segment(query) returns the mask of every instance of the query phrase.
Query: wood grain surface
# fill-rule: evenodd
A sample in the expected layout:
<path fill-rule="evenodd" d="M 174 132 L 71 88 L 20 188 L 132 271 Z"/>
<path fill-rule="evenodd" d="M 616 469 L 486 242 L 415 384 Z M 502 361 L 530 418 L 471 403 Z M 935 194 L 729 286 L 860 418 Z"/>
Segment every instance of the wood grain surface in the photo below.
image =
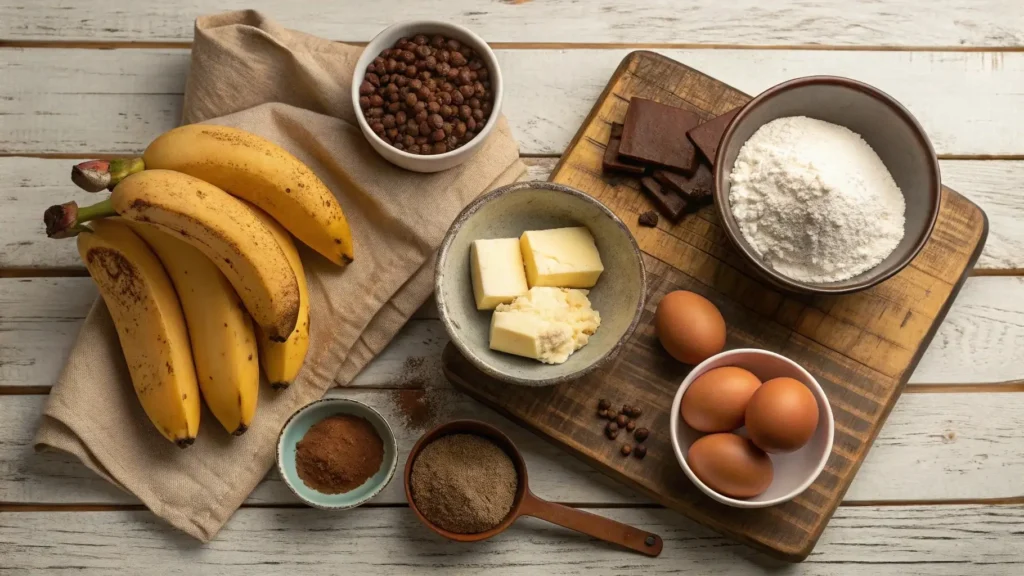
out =
<path fill-rule="evenodd" d="M 569 384 L 537 390 L 504 385 L 479 373 L 449 345 L 444 354 L 445 372 L 457 387 L 505 413 L 606 472 L 705 525 L 791 562 L 806 558 L 851 483 L 870 446 L 983 247 L 988 228 L 984 212 L 955 192 L 944 188 L 939 218 L 929 242 L 911 265 L 890 280 L 865 292 L 839 297 L 794 297 L 769 288 L 753 276 L 729 245 L 710 207 L 674 225 L 663 220 L 656 229 L 638 227 L 637 215 L 654 207 L 636 188 L 636 180 L 602 175 L 601 160 L 612 122 L 622 122 L 630 97 L 638 96 L 689 109 L 706 120 L 743 104 L 750 98 L 734 88 L 658 54 L 638 50 L 625 58 L 553 172 L 551 180 L 584 190 L 610 207 L 631 229 L 645 255 L 650 294 L 640 327 L 610 369 Z M 751 347 L 774 350 L 796 361 L 816 376 L 830 399 L 836 422 L 836 439 L 828 465 L 813 485 L 793 501 L 767 509 L 739 510 L 713 502 L 688 482 L 677 464 L 669 442 L 668 412 L 673 394 L 689 368 L 670 359 L 657 342 L 652 323 L 654 309 L 664 293 L 683 288 L 706 296 L 721 309 L 729 327 L 728 348 Z M 643 406 L 645 414 L 640 423 L 653 431 L 644 461 L 618 455 L 618 444 L 604 440 L 596 413 L 597 398 Z"/>
<path fill-rule="evenodd" d="M 505 0 L 447 0 L 443 2 L 410 2 L 406 0 L 379 0 L 371 5 L 335 0 L 312 0 L 284 3 L 279 0 L 180 0 L 169 5 L 165 0 L 135 0 L 130 3 L 113 3 L 103 0 L 32 0 L 0 0 L 0 39 L 108 41 L 191 41 L 193 19 L 199 15 L 239 9 L 258 9 L 285 26 L 332 39 L 364 42 L 397 20 L 429 19 L 454 22 L 469 27 L 490 42 L 616 43 L 699 43 L 752 45 L 804 44 L 922 46 L 1012 46 L 1024 43 L 1024 34 L 1019 23 L 1024 16 L 1024 7 L 1016 0 L 931 0 L 925 8 L 915 2 L 861 2 L 852 10 L 848 3 L 834 0 L 731 0 L 689 0 L 683 11 L 676 0 L 648 0 L 626 3 L 618 0 L 556 1 Z"/>
<path fill-rule="evenodd" d="M 0 73 L 0 153 L 57 154 L 139 153 L 158 135 L 178 124 L 189 59 L 188 49 L 141 49 L 92 50 L 63 48 L 4 50 Z M 903 103 L 923 125 L 939 155 L 1021 155 L 1019 144 L 1024 136 L 1024 110 L 1018 103 L 1024 67 L 1024 52 L 937 52 L 804 50 L 664 49 L 660 53 L 686 63 L 751 95 L 791 78 L 824 73 L 848 77 L 874 85 Z M 504 79 L 503 110 L 524 154 L 562 154 L 589 108 L 629 49 L 535 50 L 499 49 L 495 51 Z M 985 106 L 975 106 L 979 92 L 986 94 Z"/>

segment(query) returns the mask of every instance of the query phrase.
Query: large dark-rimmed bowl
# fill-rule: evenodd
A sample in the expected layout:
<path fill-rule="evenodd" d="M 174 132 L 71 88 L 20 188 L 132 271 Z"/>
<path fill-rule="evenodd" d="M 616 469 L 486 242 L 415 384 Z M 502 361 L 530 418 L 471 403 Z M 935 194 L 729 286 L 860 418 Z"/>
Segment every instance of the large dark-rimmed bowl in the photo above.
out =
<path fill-rule="evenodd" d="M 466 207 L 455 220 L 439 248 L 435 276 L 435 296 L 440 316 L 453 344 L 478 369 L 500 381 L 527 386 L 546 386 L 574 380 L 592 371 L 614 357 L 636 328 L 644 308 L 646 289 L 645 271 L 639 247 L 624 223 L 599 201 L 574 188 L 547 182 L 523 182 L 504 186 L 482 196 Z M 589 296 L 593 308 L 601 314 L 601 325 L 588 344 L 573 354 L 563 364 L 549 365 L 534 360 L 489 349 L 489 333 L 492 311 L 476 310 L 470 271 L 470 246 L 474 240 L 494 238 L 517 238 L 526 231 L 586 225 L 593 235 L 605 269 Z"/>
<path fill-rule="evenodd" d="M 889 95 L 867 84 L 841 77 L 816 76 L 796 79 L 772 87 L 755 98 L 738 113 L 723 135 L 715 162 L 715 201 L 720 219 L 731 242 L 752 266 L 773 285 L 792 292 L 831 295 L 856 292 L 876 285 L 896 274 L 911 262 L 923 247 L 931 233 L 938 215 L 941 192 L 940 172 L 936 154 L 925 132 L 910 112 Z M 904 238 L 890 255 L 875 267 L 849 279 L 830 283 L 809 283 L 788 278 L 766 265 L 744 238 L 729 206 L 730 174 L 741 147 L 762 126 L 780 117 L 805 116 L 843 126 L 862 136 L 879 156 L 904 194 L 906 205 Z"/>

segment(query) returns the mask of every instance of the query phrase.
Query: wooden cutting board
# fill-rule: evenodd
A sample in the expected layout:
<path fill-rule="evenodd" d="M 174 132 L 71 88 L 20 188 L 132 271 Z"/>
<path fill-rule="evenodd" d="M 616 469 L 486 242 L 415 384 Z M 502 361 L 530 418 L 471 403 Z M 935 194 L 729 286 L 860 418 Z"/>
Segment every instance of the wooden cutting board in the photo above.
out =
<path fill-rule="evenodd" d="M 460 389 L 554 442 L 611 476 L 707 526 L 788 561 L 801 561 L 809 554 L 844 495 L 872 443 L 978 257 L 987 235 L 987 217 L 978 207 L 953 190 L 944 188 L 937 224 L 926 246 L 907 268 L 879 286 L 857 294 L 835 297 L 807 297 L 782 293 L 760 281 L 732 249 L 710 206 L 674 225 L 662 218 L 657 228 L 638 227 L 638 215 L 653 208 L 634 178 L 603 175 L 602 156 L 612 122 L 622 122 L 630 97 L 639 96 L 690 109 L 709 119 L 748 101 L 750 97 L 725 84 L 660 55 L 639 50 L 624 59 L 552 174 L 551 180 L 583 190 L 606 204 L 629 226 L 645 255 L 649 290 L 644 316 L 633 337 L 615 360 L 599 373 L 572 383 L 537 390 L 495 382 L 472 367 L 450 344 L 444 353 L 446 375 Z M 670 442 L 669 411 L 674 394 L 690 368 L 669 358 L 657 341 L 652 323 L 654 310 L 662 295 L 680 288 L 703 294 L 720 308 L 729 326 L 727 348 L 753 347 L 775 351 L 798 362 L 816 376 L 830 400 L 836 423 L 834 448 L 825 470 L 810 488 L 790 503 L 764 509 L 740 510 L 714 502 L 689 482 L 675 459 Z M 644 408 L 639 424 L 651 430 L 646 458 L 623 457 L 619 451 L 625 435 L 612 442 L 603 435 L 604 422 L 596 416 L 598 398 L 609 398 L 615 407 L 627 403 Z"/>

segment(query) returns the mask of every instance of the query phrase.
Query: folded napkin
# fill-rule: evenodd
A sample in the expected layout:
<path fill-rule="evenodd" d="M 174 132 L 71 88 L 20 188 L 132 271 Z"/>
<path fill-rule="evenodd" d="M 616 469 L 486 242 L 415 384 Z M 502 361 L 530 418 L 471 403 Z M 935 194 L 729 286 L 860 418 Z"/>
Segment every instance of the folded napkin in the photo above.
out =
<path fill-rule="evenodd" d="M 212 538 L 258 484 L 275 461 L 276 438 L 287 417 L 304 404 L 321 397 L 331 385 L 348 383 L 389 341 L 431 293 L 435 251 L 457 213 L 480 193 L 515 180 L 525 172 L 507 122 L 502 117 L 481 151 L 469 163 L 438 174 L 425 175 L 404 171 L 384 161 L 371 149 L 358 128 L 350 96 L 351 74 L 362 49 L 285 29 L 256 12 L 244 11 L 199 18 L 197 22 L 184 104 L 184 123 L 207 122 L 242 128 L 280 144 L 311 167 L 339 199 L 353 231 L 356 261 L 343 270 L 305 247 L 300 248 L 308 280 L 311 305 L 310 350 L 299 378 L 287 391 L 274 392 L 264 382 L 254 423 L 242 437 L 230 437 L 206 411 L 196 443 L 183 451 L 164 439 L 147 419 L 135 395 L 111 318 L 100 299 L 87 316 L 64 370 L 49 397 L 36 438 L 37 448 L 55 448 L 74 454 L 98 474 L 138 497 L 146 506 L 178 528 L 205 542 Z"/>

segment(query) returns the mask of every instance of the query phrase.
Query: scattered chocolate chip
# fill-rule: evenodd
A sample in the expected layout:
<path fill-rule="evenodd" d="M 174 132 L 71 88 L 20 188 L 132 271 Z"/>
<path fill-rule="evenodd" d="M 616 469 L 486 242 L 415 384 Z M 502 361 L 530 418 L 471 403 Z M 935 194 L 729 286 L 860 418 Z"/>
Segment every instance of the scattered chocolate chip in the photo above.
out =
<path fill-rule="evenodd" d="M 633 408 L 633 412 L 631 416 L 634 418 L 638 418 L 642 416 L 643 412 L 642 408 L 639 406 L 634 406 Z"/>
<path fill-rule="evenodd" d="M 636 429 L 634 433 L 634 436 L 637 442 L 644 442 L 649 436 L 649 429 L 641 427 Z"/>
<path fill-rule="evenodd" d="M 599 409 L 598 412 L 598 416 L 603 419 L 607 419 L 607 410 L 605 409 Z"/>
<path fill-rule="evenodd" d="M 619 414 L 615 421 L 619 428 L 622 428 L 626 427 L 628 420 L 626 414 Z"/>
<path fill-rule="evenodd" d="M 643 459 L 646 455 L 647 451 L 646 447 L 642 444 L 638 444 L 633 451 L 635 457 L 639 459 Z"/>
<path fill-rule="evenodd" d="M 632 421 L 627 422 L 626 426 L 626 430 L 630 432 L 635 431 L 633 430 L 637 427 L 635 421 L 630 420 Z"/>
<path fill-rule="evenodd" d="M 656 211 L 652 210 L 645 212 L 639 216 L 638 222 L 640 226 L 651 227 L 656 227 L 659 221 L 659 217 Z"/>
<path fill-rule="evenodd" d="M 598 404 L 598 408 L 602 410 L 606 410 L 610 408 L 611 404 L 609 400 L 605 399 L 600 399 Z"/>
<path fill-rule="evenodd" d="M 632 447 L 628 444 L 623 444 L 620 450 L 623 456 L 628 456 L 632 451 Z"/>
<path fill-rule="evenodd" d="M 606 430 L 610 432 L 618 431 L 619 427 L 616 421 L 610 421 L 606 426 Z"/>

